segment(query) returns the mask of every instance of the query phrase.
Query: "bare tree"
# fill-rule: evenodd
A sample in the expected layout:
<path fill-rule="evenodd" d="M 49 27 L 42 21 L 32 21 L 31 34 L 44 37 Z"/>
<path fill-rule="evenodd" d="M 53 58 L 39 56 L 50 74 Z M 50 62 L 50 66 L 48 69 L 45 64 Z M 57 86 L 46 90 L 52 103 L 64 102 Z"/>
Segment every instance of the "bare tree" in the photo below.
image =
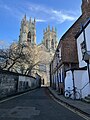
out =
<path fill-rule="evenodd" d="M 13 43 L 9 48 L 10 49 L 4 50 L 3 49 L 1 53 L 0 51 L 0 56 L 1 60 L 0 60 L 2 65 L 1 68 L 1 69 L 5 69 L 9 71 L 20 72 L 18 73 L 27 74 L 31 74 L 32 69 L 36 66 L 39 62 L 37 58 L 36 47 L 33 46 L 33 47 L 30 45 L 26 45 Z"/>
<path fill-rule="evenodd" d="M 0 49 L 0 69 L 3 69 L 7 68 L 8 64 L 8 58 L 9 60 L 8 55 L 8 49 Z"/>

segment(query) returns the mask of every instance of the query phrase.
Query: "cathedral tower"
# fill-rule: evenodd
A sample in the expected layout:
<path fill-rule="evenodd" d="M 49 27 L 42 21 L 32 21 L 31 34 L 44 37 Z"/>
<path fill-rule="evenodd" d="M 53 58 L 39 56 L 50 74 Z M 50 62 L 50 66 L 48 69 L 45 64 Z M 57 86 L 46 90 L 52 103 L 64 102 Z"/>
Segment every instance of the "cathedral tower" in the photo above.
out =
<path fill-rule="evenodd" d="M 43 42 L 47 49 L 50 50 L 56 50 L 57 44 L 57 33 L 55 28 L 53 26 L 51 31 L 50 29 L 50 26 L 49 26 L 45 29 L 47 30 L 43 30 L 43 34 L 44 34 L 43 38 Z"/>
<path fill-rule="evenodd" d="M 35 45 L 36 43 L 36 23 L 35 18 L 32 22 L 31 17 L 29 21 L 26 19 L 26 15 L 25 15 L 21 22 L 21 27 L 20 31 L 19 42 L 22 44 L 26 44 L 31 43 L 29 44 Z"/>

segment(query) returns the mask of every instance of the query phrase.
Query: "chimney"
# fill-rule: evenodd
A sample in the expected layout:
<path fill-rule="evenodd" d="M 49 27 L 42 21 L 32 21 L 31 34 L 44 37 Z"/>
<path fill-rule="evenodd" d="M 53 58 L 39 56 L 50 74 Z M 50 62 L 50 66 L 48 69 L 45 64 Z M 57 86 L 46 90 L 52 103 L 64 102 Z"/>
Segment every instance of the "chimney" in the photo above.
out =
<path fill-rule="evenodd" d="M 82 0 L 82 6 L 81 4 L 82 14 L 85 15 L 85 19 L 86 18 L 90 17 L 90 0 Z"/>

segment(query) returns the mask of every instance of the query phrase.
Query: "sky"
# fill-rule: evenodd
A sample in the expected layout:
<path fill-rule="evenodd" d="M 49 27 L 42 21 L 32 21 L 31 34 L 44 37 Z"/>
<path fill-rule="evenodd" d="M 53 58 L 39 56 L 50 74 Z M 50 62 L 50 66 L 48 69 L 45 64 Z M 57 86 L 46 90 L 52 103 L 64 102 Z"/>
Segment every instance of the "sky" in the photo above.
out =
<path fill-rule="evenodd" d="M 20 27 L 21 21 L 25 14 L 26 14 L 28 21 L 30 17 L 33 19 L 35 18 L 36 20 L 36 37 L 37 44 L 41 43 L 41 42 L 43 38 L 43 29 L 47 29 L 46 28 L 49 24 L 51 29 L 53 25 L 56 29 L 57 27 L 57 34 L 58 40 L 59 42 L 60 38 L 69 28 L 81 14 L 81 4 L 82 0 L 0 0 L 0 45 L 2 48 L 9 45 L 13 42 L 17 42 L 19 38 L 20 31 Z"/>

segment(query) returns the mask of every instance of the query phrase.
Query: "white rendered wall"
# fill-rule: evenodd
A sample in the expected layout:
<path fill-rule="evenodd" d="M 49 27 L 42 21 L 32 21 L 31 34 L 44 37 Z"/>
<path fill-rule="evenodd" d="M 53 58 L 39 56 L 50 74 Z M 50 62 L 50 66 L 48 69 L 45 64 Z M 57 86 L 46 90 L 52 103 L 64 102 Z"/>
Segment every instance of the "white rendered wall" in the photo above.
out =
<path fill-rule="evenodd" d="M 75 85 L 78 89 L 81 89 L 82 97 L 83 98 L 89 94 L 90 94 L 90 83 L 89 83 L 88 71 L 87 70 L 76 70 L 74 71 L 74 80 L 75 80 Z M 80 90 L 78 90 L 80 92 Z M 87 84 L 87 85 L 86 84 Z M 85 85 L 86 85 L 86 86 Z M 84 87 L 84 88 L 83 87 Z M 83 88 L 83 89 L 82 88 Z"/>
<path fill-rule="evenodd" d="M 90 94 L 90 85 L 88 75 L 88 71 L 86 70 L 75 70 L 74 73 L 74 79 L 75 87 L 77 87 L 79 93 L 80 92 L 82 96 L 82 98 L 83 98 L 89 94 Z M 73 87 L 73 83 L 72 76 L 72 72 L 71 71 L 67 71 L 66 73 L 65 84 L 65 90 L 69 89 L 68 88 L 69 86 L 72 91 Z M 81 93 L 80 91 L 81 89 Z"/>
<path fill-rule="evenodd" d="M 89 82 L 88 71 L 86 71 L 83 75 L 83 80 L 82 78 L 83 83 L 82 81 L 82 87 L 86 85 L 87 84 L 87 86 L 82 90 L 82 96 L 84 97 L 88 95 L 89 93 L 90 95 L 90 84 Z M 89 83 L 89 84 L 88 84 L 86 83 Z"/>
<path fill-rule="evenodd" d="M 37 87 L 37 82 L 35 78 L 31 77 L 23 76 L 19 76 L 19 83 L 20 81 L 24 82 L 28 82 L 28 84 L 30 88 Z"/>
<path fill-rule="evenodd" d="M 25 81 L 25 76 L 19 76 L 19 81 Z"/>
<path fill-rule="evenodd" d="M 86 27 L 85 32 L 86 41 L 87 51 L 90 51 L 90 24 Z"/>
<path fill-rule="evenodd" d="M 73 83 L 72 76 L 72 72 L 71 71 L 67 71 L 66 73 L 65 82 L 65 91 L 69 89 L 68 88 L 69 86 L 71 91 L 73 88 Z"/>
<path fill-rule="evenodd" d="M 87 66 L 87 63 L 83 60 L 82 59 L 82 53 L 81 48 L 81 44 L 84 40 L 83 33 L 81 33 L 79 37 L 77 39 L 77 44 L 78 54 L 79 66 L 80 68 L 83 67 Z"/>

